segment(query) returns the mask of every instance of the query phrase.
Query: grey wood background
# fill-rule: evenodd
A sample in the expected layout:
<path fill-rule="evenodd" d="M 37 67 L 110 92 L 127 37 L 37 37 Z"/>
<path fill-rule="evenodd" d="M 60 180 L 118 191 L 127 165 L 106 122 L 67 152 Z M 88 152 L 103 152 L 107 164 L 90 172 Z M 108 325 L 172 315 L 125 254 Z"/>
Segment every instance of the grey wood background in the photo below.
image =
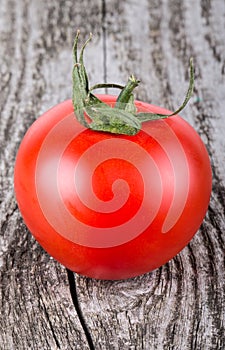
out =
<path fill-rule="evenodd" d="M 0 350 L 53 349 L 105 349 L 190 350 L 225 349 L 224 320 L 224 285 L 225 182 L 225 0 L 123 0 L 90 0 L 75 1 L 69 0 L 0 0 L 0 92 L 1 182 L 0 289 Z M 81 40 L 86 39 L 90 31 L 95 35 L 87 49 L 85 57 L 92 85 L 103 81 L 124 83 L 132 72 L 143 81 L 137 91 L 137 98 L 171 109 L 177 107 L 182 100 L 188 85 L 187 74 L 189 57 L 194 56 L 196 77 L 195 92 L 188 106 L 181 115 L 198 131 L 206 145 L 211 159 L 213 172 L 213 190 L 207 215 L 199 231 L 187 247 L 166 265 L 146 275 L 125 281 L 98 281 L 73 274 L 48 256 L 35 241 L 24 225 L 15 201 L 13 187 L 13 171 L 16 152 L 26 130 L 39 115 L 57 103 L 71 97 L 71 74 L 72 62 L 71 51 L 74 35 L 79 27 L 81 31 Z"/>

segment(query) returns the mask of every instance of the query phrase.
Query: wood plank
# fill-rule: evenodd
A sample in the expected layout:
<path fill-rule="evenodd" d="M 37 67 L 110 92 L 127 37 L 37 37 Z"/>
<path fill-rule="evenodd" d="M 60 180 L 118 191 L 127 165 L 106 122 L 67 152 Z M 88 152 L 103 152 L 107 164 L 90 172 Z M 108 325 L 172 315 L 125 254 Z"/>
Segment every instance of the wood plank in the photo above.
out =
<path fill-rule="evenodd" d="M 225 3 L 219 0 L 186 1 L 172 0 L 151 1 L 145 0 L 109 1 L 99 0 L 76 2 L 70 1 L 0 0 L 0 112 L 1 168 L 0 179 L 1 187 L 0 214 L 1 224 L 0 247 L 0 349 L 6 350 L 43 349 L 142 349 L 150 350 L 173 349 L 225 349 L 224 324 L 224 294 L 225 164 L 225 126 L 224 119 L 225 97 L 225 43 L 223 37 L 225 22 Z M 92 85 L 105 80 L 124 84 L 130 74 L 134 73 L 142 82 L 137 91 L 137 98 L 172 109 L 176 108 L 183 99 L 188 83 L 187 73 L 189 57 L 194 56 L 196 75 L 195 93 L 182 115 L 198 131 L 206 145 L 210 156 L 213 170 L 213 191 L 207 215 L 198 233 L 186 248 L 166 265 L 148 274 L 125 281 L 99 281 L 73 274 L 48 256 L 32 237 L 23 223 L 15 201 L 13 190 L 13 167 L 18 146 L 26 130 L 37 117 L 49 108 L 71 96 L 71 49 L 76 28 L 81 29 L 81 39 L 86 38 L 93 31 L 94 37 L 85 54 Z"/>
<path fill-rule="evenodd" d="M 83 312 L 97 349 L 224 349 L 224 236 L 224 139 L 225 131 L 224 120 L 224 58 L 225 46 L 221 34 L 224 27 L 224 6 L 222 2 L 178 1 L 146 1 L 138 2 L 133 0 L 124 2 L 111 1 L 106 4 L 106 14 L 107 80 L 111 81 L 116 78 L 119 83 L 124 83 L 132 72 L 142 81 L 137 91 L 137 98 L 172 109 L 176 108 L 183 99 L 188 84 L 187 75 L 189 58 L 193 55 L 196 69 L 196 82 L 194 95 L 189 105 L 182 113 L 183 117 L 196 128 L 206 144 L 212 161 L 214 181 L 213 192 L 208 213 L 198 233 L 187 247 L 177 256 L 162 268 L 140 277 L 126 281 L 110 282 L 92 280 L 78 277 L 79 297 Z M 112 12 L 116 20 L 112 19 Z"/>
<path fill-rule="evenodd" d="M 73 6 L 72 2 L 18 1 L 1 1 L 0 20 L 0 27 L 1 53 L 0 57 L 1 77 L 1 92 L 0 96 L 1 120 L 1 164 L 1 225 L 0 248 L 0 299 L 1 303 L 0 322 L 0 348 L 9 350 L 20 349 L 89 349 L 88 342 L 78 315 L 74 309 L 66 270 L 46 254 L 34 240 L 23 223 L 15 201 L 13 189 L 13 168 L 17 149 L 22 138 L 27 129 L 40 114 L 57 103 L 71 97 L 72 44 L 76 30 L 80 27 L 82 38 L 86 37 L 91 28 L 84 24 L 84 17 L 95 13 L 95 23 L 91 24 L 92 29 L 101 27 L 101 1 L 93 1 L 91 6 L 87 5 L 87 1 L 83 1 L 79 6 Z M 97 29 L 93 47 L 101 51 L 102 42 Z M 93 79 L 97 73 L 91 66 Z M 101 57 L 98 61 L 101 65 Z"/>

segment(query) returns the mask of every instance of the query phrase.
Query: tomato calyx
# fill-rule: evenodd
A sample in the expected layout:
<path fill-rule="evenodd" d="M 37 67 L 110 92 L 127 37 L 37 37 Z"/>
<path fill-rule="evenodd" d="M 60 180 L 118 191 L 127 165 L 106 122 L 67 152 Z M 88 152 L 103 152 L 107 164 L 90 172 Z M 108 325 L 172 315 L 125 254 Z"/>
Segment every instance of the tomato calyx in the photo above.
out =
<path fill-rule="evenodd" d="M 135 104 L 133 90 L 139 85 L 140 81 L 136 79 L 134 75 L 130 76 L 125 86 L 113 83 L 102 83 L 89 88 L 89 81 L 85 66 L 84 67 L 83 55 L 86 46 L 92 38 L 92 33 L 82 47 L 78 58 L 78 40 L 80 32 L 78 30 L 74 40 L 73 53 L 74 64 L 72 74 L 73 86 L 72 100 L 74 109 L 74 114 L 79 122 L 86 127 L 96 131 L 108 132 L 116 134 L 135 135 L 141 130 L 142 123 L 147 121 L 166 118 L 178 114 L 186 106 L 192 95 L 194 84 L 194 77 L 193 58 L 190 59 L 190 71 L 189 86 L 184 100 L 181 106 L 172 113 L 168 115 L 152 113 L 138 113 Z M 92 91 L 99 88 L 117 88 L 121 90 L 114 107 L 112 107 L 102 101 L 94 95 Z"/>

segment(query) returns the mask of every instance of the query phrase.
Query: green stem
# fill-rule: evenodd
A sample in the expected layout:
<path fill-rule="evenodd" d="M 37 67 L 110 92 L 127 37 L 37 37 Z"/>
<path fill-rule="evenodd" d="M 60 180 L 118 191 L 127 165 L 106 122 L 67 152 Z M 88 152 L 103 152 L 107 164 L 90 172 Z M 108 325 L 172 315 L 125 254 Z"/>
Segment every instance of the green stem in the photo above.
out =
<path fill-rule="evenodd" d="M 122 105 L 124 106 L 124 104 L 129 103 L 131 97 L 134 89 L 138 86 L 140 81 L 135 78 L 134 75 L 131 75 L 128 80 L 127 84 L 126 85 L 119 95 L 117 99 L 116 107 L 120 107 Z M 124 109 L 126 108 L 122 108 Z"/>
<path fill-rule="evenodd" d="M 168 116 L 172 116 L 177 114 L 184 109 L 187 104 L 189 101 L 193 92 L 194 86 L 194 72 L 193 59 L 191 56 L 190 61 L 190 74 L 189 85 L 188 90 L 183 103 L 178 109 Z"/>
<path fill-rule="evenodd" d="M 133 75 L 130 76 L 126 85 L 122 86 L 118 84 L 110 83 L 97 84 L 90 88 L 89 87 L 89 82 L 83 60 L 84 50 L 92 37 L 92 33 L 81 48 L 79 59 L 77 54 L 78 46 L 78 40 L 80 32 L 78 30 L 74 40 L 73 51 L 73 58 L 74 62 L 73 73 L 73 99 L 74 113 L 79 122 L 86 127 L 97 131 L 101 131 L 119 134 L 134 135 L 140 131 L 142 122 L 169 117 L 179 113 L 187 105 L 193 91 L 194 81 L 194 77 L 193 58 L 190 59 L 190 77 L 188 90 L 182 105 L 174 112 L 168 115 L 149 113 L 137 113 L 134 99 L 133 90 L 138 86 L 140 81 L 136 79 Z M 92 91 L 101 88 L 115 88 L 122 89 L 116 101 L 115 107 L 113 108 L 102 101 L 92 93 Z M 89 121 L 86 119 L 85 115 L 89 117 Z"/>
<path fill-rule="evenodd" d="M 146 113 L 139 113 L 137 114 L 137 118 L 142 122 L 144 122 L 152 120 L 161 119 L 169 117 L 176 115 L 185 108 L 185 107 L 189 101 L 192 95 L 194 86 L 194 73 L 193 58 L 190 58 L 190 74 L 188 91 L 187 92 L 184 100 L 181 106 L 173 112 L 172 113 L 167 115 L 162 114 Z"/>
<path fill-rule="evenodd" d="M 114 83 L 101 83 L 103 84 L 99 83 L 101 84 L 97 84 L 93 86 L 89 89 L 89 93 L 90 92 L 97 89 L 104 88 L 110 88 L 123 89 L 124 87 L 124 86 Z"/>

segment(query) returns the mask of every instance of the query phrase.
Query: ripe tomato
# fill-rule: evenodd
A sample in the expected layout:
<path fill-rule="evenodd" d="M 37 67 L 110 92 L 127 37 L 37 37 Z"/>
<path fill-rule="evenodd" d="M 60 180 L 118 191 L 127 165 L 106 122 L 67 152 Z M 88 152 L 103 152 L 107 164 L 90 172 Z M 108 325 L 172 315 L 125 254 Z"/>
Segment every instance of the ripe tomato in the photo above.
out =
<path fill-rule="evenodd" d="M 19 207 L 26 225 L 43 248 L 56 259 L 68 268 L 80 274 L 100 279 L 123 279 L 142 274 L 157 268 L 168 261 L 187 245 L 200 226 L 207 210 L 211 191 L 211 169 L 208 155 L 205 147 L 199 136 L 191 126 L 178 115 L 165 119 L 151 121 L 144 123 L 140 132 L 136 136 L 116 135 L 87 129 L 75 120 L 71 100 L 67 100 L 48 111 L 31 126 L 24 138 L 19 149 L 15 166 L 15 192 Z M 136 106 L 140 112 L 169 113 L 164 109 L 136 100 Z M 100 99 L 108 104 L 115 103 L 116 97 L 107 95 L 98 95 Z"/>

